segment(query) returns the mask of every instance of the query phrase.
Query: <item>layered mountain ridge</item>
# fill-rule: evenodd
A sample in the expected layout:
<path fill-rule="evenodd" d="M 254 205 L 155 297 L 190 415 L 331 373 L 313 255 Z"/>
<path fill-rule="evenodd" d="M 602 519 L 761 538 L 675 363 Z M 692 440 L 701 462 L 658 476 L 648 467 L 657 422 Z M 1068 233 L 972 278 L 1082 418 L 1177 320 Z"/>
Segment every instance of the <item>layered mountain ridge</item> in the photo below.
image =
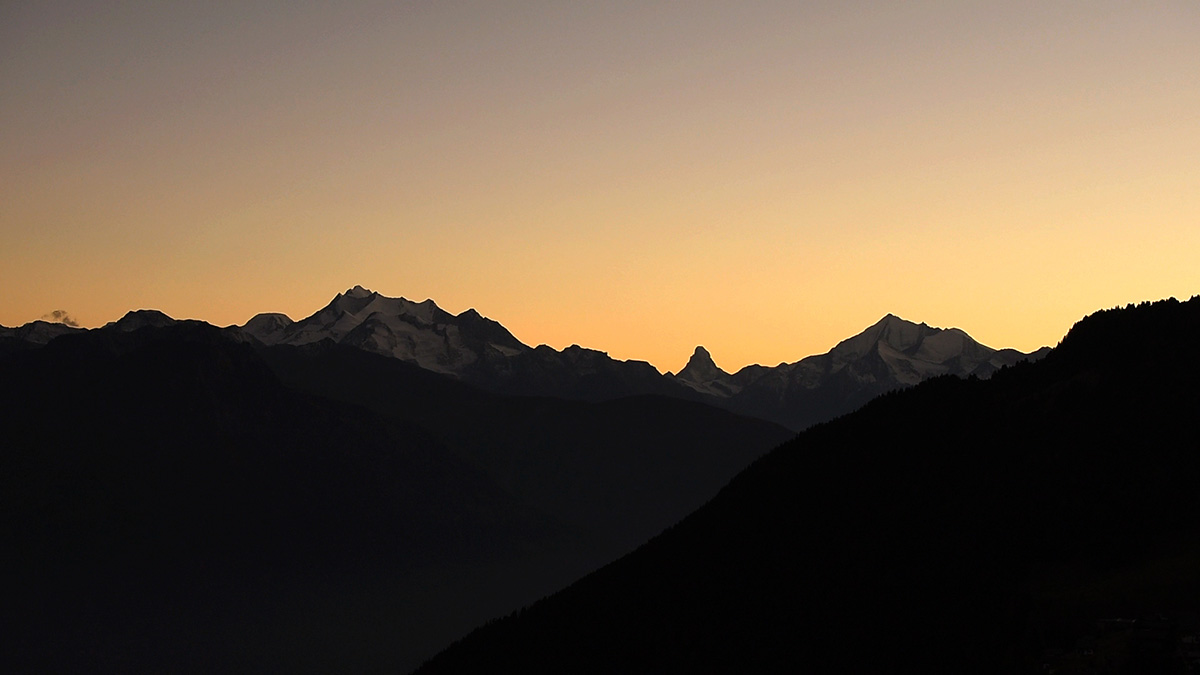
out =
<path fill-rule="evenodd" d="M 499 323 L 469 308 L 456 316 L 440 308 L 431 298 L 420 302 L 386 296 L 356 285 L 307 318 L 296 321 L 281 313 L 260 313 L 238 328 L 241 334 L 266 345 L 305 346 L 327 341 L 390 357 L 499 393 L 596 401 L 651 394 L 694 400 L 777 423 L 797 431 L 852 411 L 875 396 L 940 375 L 987 377 L 1000 368 L 1046 355 L 1048 347 L 1029 354 L 1010 349 L 991 349 L 957 328 L 942 329 L 911 322 L 889 314 L 860 333 L 838 343 L 829 352 L 770 367 L 752 364 L 732 374 L 719 369 L 708 351 L 700 346 L 680 373 L 663 375 L 645 361 L 613 359 L 604 352 L 573 345 L 560 351 L 545 345 L 530 348 Z M 110 324 L 121 330 L 167 325 L 174 320 L 155 310 L 137 310 Z M 69 329 L 50 324 L 33 328 L 9 329 L 4 344 L 19 343 L 18 330 L 44 343 Z"/>
<path fill-rule="evenodd" d="M 1044 356 L 1048 347 L 1029 354 L 1010 349 L 997 350 L 980 344 L 959 328 L 942 329 L 911 322 L 889 314 L 862 332 L 837 344 L 830 352 L 771 367 L 752 365 L 731 374 L 720 369 L 701 345 L 680 373 L 661 375 L 650 364 L 640 361 L 618 361 L 599 351 L 574 346 L 558 351 L 544 345 L 531 349 L 501 325 L 470 309 L 456 316 L 440 309 L 431 299 L 418 303 L 401 298 L 388 298 L 358 285 L 335 297 L 328 306 L 295 324 L 281 314 L 258 315 L 242 328 L 265 343 L 301 345 L 324 339 L 401 359 L 501 393 L 601 400 L 639 394 L 658 394 L 702 401 L 731 411 L 774 421 L 797 431 L 851 411 L 877 395 L 944 374 L 986 378 L 1000 368 Z"/>

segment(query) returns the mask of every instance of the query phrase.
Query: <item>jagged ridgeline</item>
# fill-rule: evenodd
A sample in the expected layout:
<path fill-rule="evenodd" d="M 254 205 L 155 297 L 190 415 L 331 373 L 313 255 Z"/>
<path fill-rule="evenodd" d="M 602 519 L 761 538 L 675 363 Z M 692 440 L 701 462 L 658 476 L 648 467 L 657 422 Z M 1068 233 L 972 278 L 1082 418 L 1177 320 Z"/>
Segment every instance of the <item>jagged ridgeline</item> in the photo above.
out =
<path fill-rule="evenodd" d="M 994 673 L 1069 672 L 1186 672 L 1200 621 L 1200 440 L 1195 423 L 1200 406 L 1200 297 L 1182 304 L 1172 300 L 1095 313 L 1079 322 L 1045 359 L 1002 369 L 987 380 L 940 377 L 875 400 L 855 413 L 813 428 L 753 464 L 701 509 L 639 550 L 517 614 L 487 625 L 427 664 L 420 673 L 533 672 L 951 672 Z"/>
<path fill-rule="evenodd" d="M 980 344 L 959 328 L 944 329 L 910 322 L 890 314 L 857 335 L 841 341 L 829 352 L 774 366 L 750 365 L 733 374 L 720 370 L 707 350 L 700 346 L 679 374 L 661 374 L 647 362 L 617 360 L 600 351 L 574 345 L 563 350 L 525 345 L 499 323 L 470 309 L 453 316 L 428 299 L 420 302 L 386 296 L 357 286 L 337 295 L 327 306 L 298 322 L 281 313 L 259 313 L 240 328 L 243 334 L 267 345 L 303 346 L 331 342 L 403 361 L 497 393 L 599 401 L 650 393 L 697 401 L 738 413 L 768 420 L 797 431 L 855 410 L 874 397 L 942 374 L 986 378 L 1003 366 L 1044 357 L 1047 347 L 1028 354 L 1011 349 L 996 349 Z M 79 330 L 38 321 L 16 329 L 0 329 L 0 352 L 44 344 L 58 335 Z M 110 324 L 123 330 L 174 321 L 160 312 L 141 310 Z"/>
<path fill-rule="evenodd" d="M 306 345 L 325 340 L 392 357 L 498 392 L 589 400 L 605 400 L 629 395 L 656 394 L 700 401 L 745 415 L 762 418 L 798 430 L 852 411 L 876 396 L 942 374 L 987 378 L 999 367 L 1044 356 L 1048 348 L 1029 354 L 1010 349 L 997 350 L 978 343 L 960 329 L 943 329 L 906 321 L 890 314 L 860 333 L 839 343 L 830 352 L 771 367 L 754 365 L 730 374 L 719 369 L 705 348 L 699 346 L 688 365 L 677 374 L 660 375 L 648 362 L 614 360 L 603 352 L 574 346 L 558 351 L 544 345 L 533 348 L 522 343 L 500 324 L 469 310 L 456 316 L 440 309 L 431 299 L 419 303 L 400 298 L 389 298 L 356 285 L 311 316 L 295 323 L 282 314 L 259 314 L 242 327 L 245 332 L 268 344 Z"/>

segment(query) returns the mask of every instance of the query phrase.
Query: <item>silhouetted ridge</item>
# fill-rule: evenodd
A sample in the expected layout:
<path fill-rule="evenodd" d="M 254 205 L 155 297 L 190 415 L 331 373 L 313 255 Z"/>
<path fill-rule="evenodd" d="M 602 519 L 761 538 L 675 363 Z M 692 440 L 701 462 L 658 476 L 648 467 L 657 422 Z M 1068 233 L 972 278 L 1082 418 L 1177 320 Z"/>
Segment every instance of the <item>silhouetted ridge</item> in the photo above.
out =
<path fill-rule="evenodd" d="M 879 394 L 943 374 L 986 377 L 1005 365 L 1042 355 L 986 348 L 959 329 L 941 329 L 909 322 L 889 313 L 859 334 L 837 344 L 830 352 L 775 367 L 749 366 L 732 375 L 719 369 L 706 349 L 700 346 L 680 373 L 663 375 L 645 361 L 617 361 L 604 352 L 575 345 L 559 351 L 544 345 L 531 349 L 501 325 L 471 309 L 454 316 L 440 309 L 431 299 L 418 303 L 401 298 L 391 298 L 358 286 L 338 294 L 325 308 L 293 324 L 276 315 L 259 315 L 243 328 L 266 345 L 287 344 L 296 346 L 327 340 L 399 359 L 499 393 L 602 401 L 628 396 L 654 394 L 701 401 L 741 414 L 769 420 L 798 430 L 849 412 Z"/>
<path fill-rule="evenodd" d="M 1003 368 L 988 381 L 943 376 L 876 399 L 857 412 L 814 427 L 752 465 L 700 510 L 629 556 L 513 616 L 487 625 L 428 664 L 419 672 L 937 672 L 1016 673 L 1110 668 L 1110 672 L 1186 672 L 1181 650 L 1200 605 L 1200 450 L 1193 422 L 1200 407 L 1199 298 L 1185 303 L 1166 301 L 1098 313 L 1081 320 L 1045 360 Z"/>
<path fill-rule="evenodd" d="M 0 327 L 0 355 L 10 352 L 37 348 L 60 336 L 84 331 L 84 329 L 60 323 L 37 320 L 18 327 L 10 328 Z"/>
<path fill-rule="evenodd" d="M 1157 302 L 1145 302 L 1120 308 L 1098 311 L 1075 324 L 1055 351 L 1065 352 L 1065 356 L 1057 356 L 1055 360 L 1065 360 L 1073 364 L 1106 359 L 1131 367 L 1141 363 L 1158 361 L 1162 352 L 1171 353 L 1180 352 L 1200 337 L 1200 315 L 1185 310 L 1200 301 L 1197 295 L 1184 304 L 1173 298 Z"/>
<path fill-rule="evenodd" d="M 104 328 L 113 328 L 123 331 L 131 331 L 146 327 L 152 327 L 161 328 L 175 323 L 175 319 L 158 310 L 143 310 L 128 311 L 121 319 L 107 324 Z"/>

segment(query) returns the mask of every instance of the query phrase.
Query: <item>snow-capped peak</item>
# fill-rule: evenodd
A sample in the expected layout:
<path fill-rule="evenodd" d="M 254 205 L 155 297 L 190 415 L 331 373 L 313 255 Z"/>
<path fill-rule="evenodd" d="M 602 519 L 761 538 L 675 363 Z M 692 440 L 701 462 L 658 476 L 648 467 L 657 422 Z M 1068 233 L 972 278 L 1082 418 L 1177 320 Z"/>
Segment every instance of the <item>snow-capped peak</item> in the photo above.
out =
<path fill-rule="evenodd" d="M 529 349 L 498 324 L 471 310 L 457 317 L 443 310 L 431 299 L 415 302 L 402 297 L 391 298 L 357 285 L 342 293 L 338 293 L 327 306 L 300 321 L 292 322 L 286 316 L 275 314 L 255 316 L 243 329 L 266 344 L 304 345 L 328 339 L 336 342 L 395 357 L 438 372 L 458 374 L 489 352 L 510 355 Z"/>
<path fill-rule="evenodd" d="M 280 313 L 260 313 L 251 318 L 247 323 L 242 326 L 243 331 L 253 336 L 266 344 L 274 344 L 283 338 L 286 329 L 295 323 L 287 315 Z"/>
<path fill-rule="evenodd" d="M 721 397 L 729 397 L 738 391 L 739 387 L 733 384 L 732 376 L 719 368 L 715 363 L 707 349 L 702 346 L 697 346 L 685 367 L 674 376 L 677 381 L 699 392 Z"/>
<path fill-rule="evenodd" d="M 881 343 L 899 351 L 905 351 L 919 344 L 925 336 L 940 331 L 923 323 L 919 324 L 908 321 L 889 313 L 859 334 L 841 341 L 831 350 L 831 354 L 844 358 L 859 358 L 876 350 Z"/>

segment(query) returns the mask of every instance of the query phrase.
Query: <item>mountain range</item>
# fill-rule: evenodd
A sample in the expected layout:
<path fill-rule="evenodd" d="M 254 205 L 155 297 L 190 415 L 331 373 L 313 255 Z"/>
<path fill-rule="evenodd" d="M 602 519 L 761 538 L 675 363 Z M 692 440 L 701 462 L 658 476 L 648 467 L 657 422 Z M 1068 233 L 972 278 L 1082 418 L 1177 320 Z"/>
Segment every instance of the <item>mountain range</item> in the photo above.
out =
<path fill-rule="evenodd" d="M 876 396 L 942 374 L 986 378 L 1000 368 L 1045 356 L 1048 346 L 1028 354 L 1011 349 L 996 350 L 979 343 L 959 328 L 942 329 L 910 322 L 890 314 L 862 332 L 837 344 L 829 352 L 774 366 L 751 365 L 731 374 L 717 367 L 708 351 L 700 345 L 680 373 L 662 375 L 646 361 L 617 361 L 603 352 L 574 345 L 562 350 L 524 344 L 499 323 L 470 309 L 453 316 L 428 299 L 422 302 L 387 297 L 357 285 L 335 296 L 328 305 L 298 322 L 281 313 L 259 313 L 239 328 L 241 333 L 267 345 L 303 346 L 327 341 L 404 361 L 496 393 L 600 401 L 635 395 L 655 394 L 697 401 L 799 430 L 850 412 Z M 0 328 L 1 340 L 41 344 L 73 328 L 39 321 L 14 329 Z M 109 325 L 125 331 L 145 325 L 165 326 L 174 320 L 155 310 L 138 310 Z"/>
<path fill-rule="evenodd" d="M 454 316 L 428 300 L 418 303 L 353 287 L 300 322 L 279 314 L 259 314 L 242 326 L 219 327 L 139 309 L 95 330 L 40 321 L 0 331 L 0 402 L 8 444 L 0 456 L 0 528 L 9 571 L 5 614 L 19 648 L 6 671 L 279 670 L 314 672 L 342 669 L 405 671 L 484 620 L 532 602 L 637 547 L 700 507 L 735 475 L 800 429 L 850 412 L 873 396 L 947 374 L 978 380 L 1045 355 L 985 348 L 957 329 L 938 329 L 890 316 L 826 353 L 793 363 L 724 373 L 701 346 L 679 374 L 661 374 L 646 362 L 614 360 L 599 350 L 526 346 L 501 325 L 470 310 Z"/>
<path fill-rule="evenodd" d="M 390 298 L 355 285 L 309 317 L 296 322 L 279 313 L 258 314 L 241 328 L 265 344 L 305 345 L 325 340 L 400 359 L 499 393 L 604 401 L 629 395 L 658 394 L 699 401 L 798 430 L 849 412 L 880 394 L 942 374 L 987 378 L 999 368 L 1046 355 L 1048 347 L 1029 354 L 1010 349 L 996 350 L 978 343 L 960 329 L 942 329 L 906 321 L 890 314 L 857 335 L 838 343 L 830 352 L 771 367 L 754 365 L 730 374 L 719 369 L 702 346 L 679 373 L 662 375 L 645 361 L 618 361 L 599 351 L 572 346 L 560 351 L 545 346 L 527 347 L 500 324 L 470 309 L 456 316 L 440 309 L 431 299 L 418 303 L 401 298 Z"/>

